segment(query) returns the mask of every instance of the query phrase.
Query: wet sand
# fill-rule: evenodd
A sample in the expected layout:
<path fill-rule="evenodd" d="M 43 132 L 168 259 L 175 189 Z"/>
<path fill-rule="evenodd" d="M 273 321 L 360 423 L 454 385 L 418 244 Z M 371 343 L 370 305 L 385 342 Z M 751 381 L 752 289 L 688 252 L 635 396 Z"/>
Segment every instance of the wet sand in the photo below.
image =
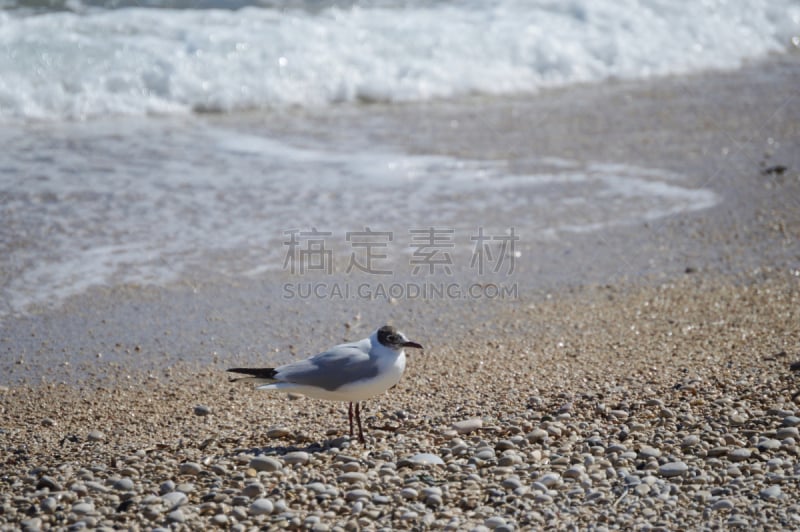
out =
<path fill-rule="evenodd" d="M 127 286 L 93 289 L 55 309 L 43 308 L 5 321 L 0 342 L 3 389 L 0 393 L 0 523 L 6 527 L 69 526 L 206 528 L 210 526 L 333 529 L 381 528 L 520 529 L 535 527 L 660 528 L 797 527 L 798 473 L 798 378 L 788 367 L 800 358 L 800 125 L 797 54 L 727 73 L 552 91 L 535 97 L 374 110 L 370 131 L 411 149 L 507 156 L 517 150 L 538 155 L 610 160 L 677 170 L 724 196 L 718 207 L 645 225 L 528 244 L 513 281 L 520 284 L 519 298 L 511 301 L 443 300 L 358 301 L 358 313 L 349 301 L 282 300 L 279 292 L 285 273 L 241 279 L 186 279 L 167 287 Z M 285 361 L 342 340 L 362 337 L 383 321 L 392 321 L 428 348 L 412 358 L 399 387 L 365 404 L 370 429 L 367 449 L 346 438 L 346 406 L 268 394 L 226 382 L 227 365 Z M 416 122 L 430 126 L 406 135 L 396 125 Z M 442 464 L 421 464 L 420 452 L 433 454 Z M 537 115 L 547 127 L 518 126 Z M 366 120 L 343 110 L 336 121 Z"/>

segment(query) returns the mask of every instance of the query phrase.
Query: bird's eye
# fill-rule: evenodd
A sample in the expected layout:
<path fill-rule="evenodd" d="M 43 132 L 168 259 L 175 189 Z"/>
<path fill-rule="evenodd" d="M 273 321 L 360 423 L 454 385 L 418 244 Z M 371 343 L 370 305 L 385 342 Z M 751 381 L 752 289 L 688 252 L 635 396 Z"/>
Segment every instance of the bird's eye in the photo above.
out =
<path fill-rule="evenodd" d="M 396 344 L 400 343 L 400 338 L 397 334 L 392 334 L 387 337 L 388 342 L 392 344 Z"/>

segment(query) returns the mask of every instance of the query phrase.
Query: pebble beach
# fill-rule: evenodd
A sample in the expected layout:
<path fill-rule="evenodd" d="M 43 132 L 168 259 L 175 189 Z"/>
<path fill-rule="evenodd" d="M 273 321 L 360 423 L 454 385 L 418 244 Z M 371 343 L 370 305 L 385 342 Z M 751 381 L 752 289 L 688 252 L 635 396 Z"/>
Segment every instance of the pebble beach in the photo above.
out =
<path fill-rule="evenodd" d="M 261 392 L 227 381 L 222 370 L 173 367 L 144 377 L 130 367 L 100 376 L 100 386 L 15 386 L 2 388 L 2 483 L 0 487 L 1 529 L 119 529 L 342 530 L 377 529 L 516 530 L 546 528 L 674 530 L 678 529 L 797 528 L 800 511 L 800 402 L 792 399 L 800 383 L 789 367 L 800 357 L 798 273 L 759 272 L 758 276 L 703 280 L 690 276 L 654 287 L 589 287 L 497 316 L 492 337 L 467 331 L 443 344 L 427 338 L 425 354 L 413 355 L 401 384 L 384 395 L 363 404 L 368 443 L 363 447 L 346 436 L 346 405 Z"/>

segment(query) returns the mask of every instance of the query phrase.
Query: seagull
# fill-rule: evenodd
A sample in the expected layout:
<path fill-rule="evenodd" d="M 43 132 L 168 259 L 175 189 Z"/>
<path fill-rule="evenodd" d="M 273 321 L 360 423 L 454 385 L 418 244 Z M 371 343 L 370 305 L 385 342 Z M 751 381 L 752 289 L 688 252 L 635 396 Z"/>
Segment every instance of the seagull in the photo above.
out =
<path fill-rule="evenodd" d="M 404 334 L 391 325 L 385 325 L 372 333 L 369 337 L 353 343 L 342 344 L 303 360 L 272 368 L 229 368 L 228 372 L 247 375 L 243 377 L 232 378 L 231 382 L 242 380 L 252 380 L 256 385 L 256 389 L 300 393 L 313 398 L 349 402 L 350 437 L 353 437 L 354 402 L 360 444 L 365 444 L 362 427 L 359 402 L 373 397 L 386 391 L 398 383 L 404 371 L 406 362 L 404 348 L 423 349 L 422 345 L 408 340 Z"/>

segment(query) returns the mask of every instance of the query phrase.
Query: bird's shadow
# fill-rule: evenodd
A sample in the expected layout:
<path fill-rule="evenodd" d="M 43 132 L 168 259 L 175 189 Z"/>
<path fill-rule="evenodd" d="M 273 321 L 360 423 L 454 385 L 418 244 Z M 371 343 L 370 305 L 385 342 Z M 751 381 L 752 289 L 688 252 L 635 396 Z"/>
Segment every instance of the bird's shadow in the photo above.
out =
<path fill-rule="evenodd" d="M 305 444 L 268 445 L 263 447 L 242 447 L 224 454 L 233 455 L 237 455 L 243 453 L 251 454 L 255 456 L 282 456 L 292 452 L 305 452 L 310 454 L 317 453 L 326 452 L 332 449 L 336 449 L 340 451 L 347 451 L 355 448 L 357 450 L 361 445 L 355 440 L 351 440 L 345 437 L 324 440 L 320 442 L 312 442 Z"/>

